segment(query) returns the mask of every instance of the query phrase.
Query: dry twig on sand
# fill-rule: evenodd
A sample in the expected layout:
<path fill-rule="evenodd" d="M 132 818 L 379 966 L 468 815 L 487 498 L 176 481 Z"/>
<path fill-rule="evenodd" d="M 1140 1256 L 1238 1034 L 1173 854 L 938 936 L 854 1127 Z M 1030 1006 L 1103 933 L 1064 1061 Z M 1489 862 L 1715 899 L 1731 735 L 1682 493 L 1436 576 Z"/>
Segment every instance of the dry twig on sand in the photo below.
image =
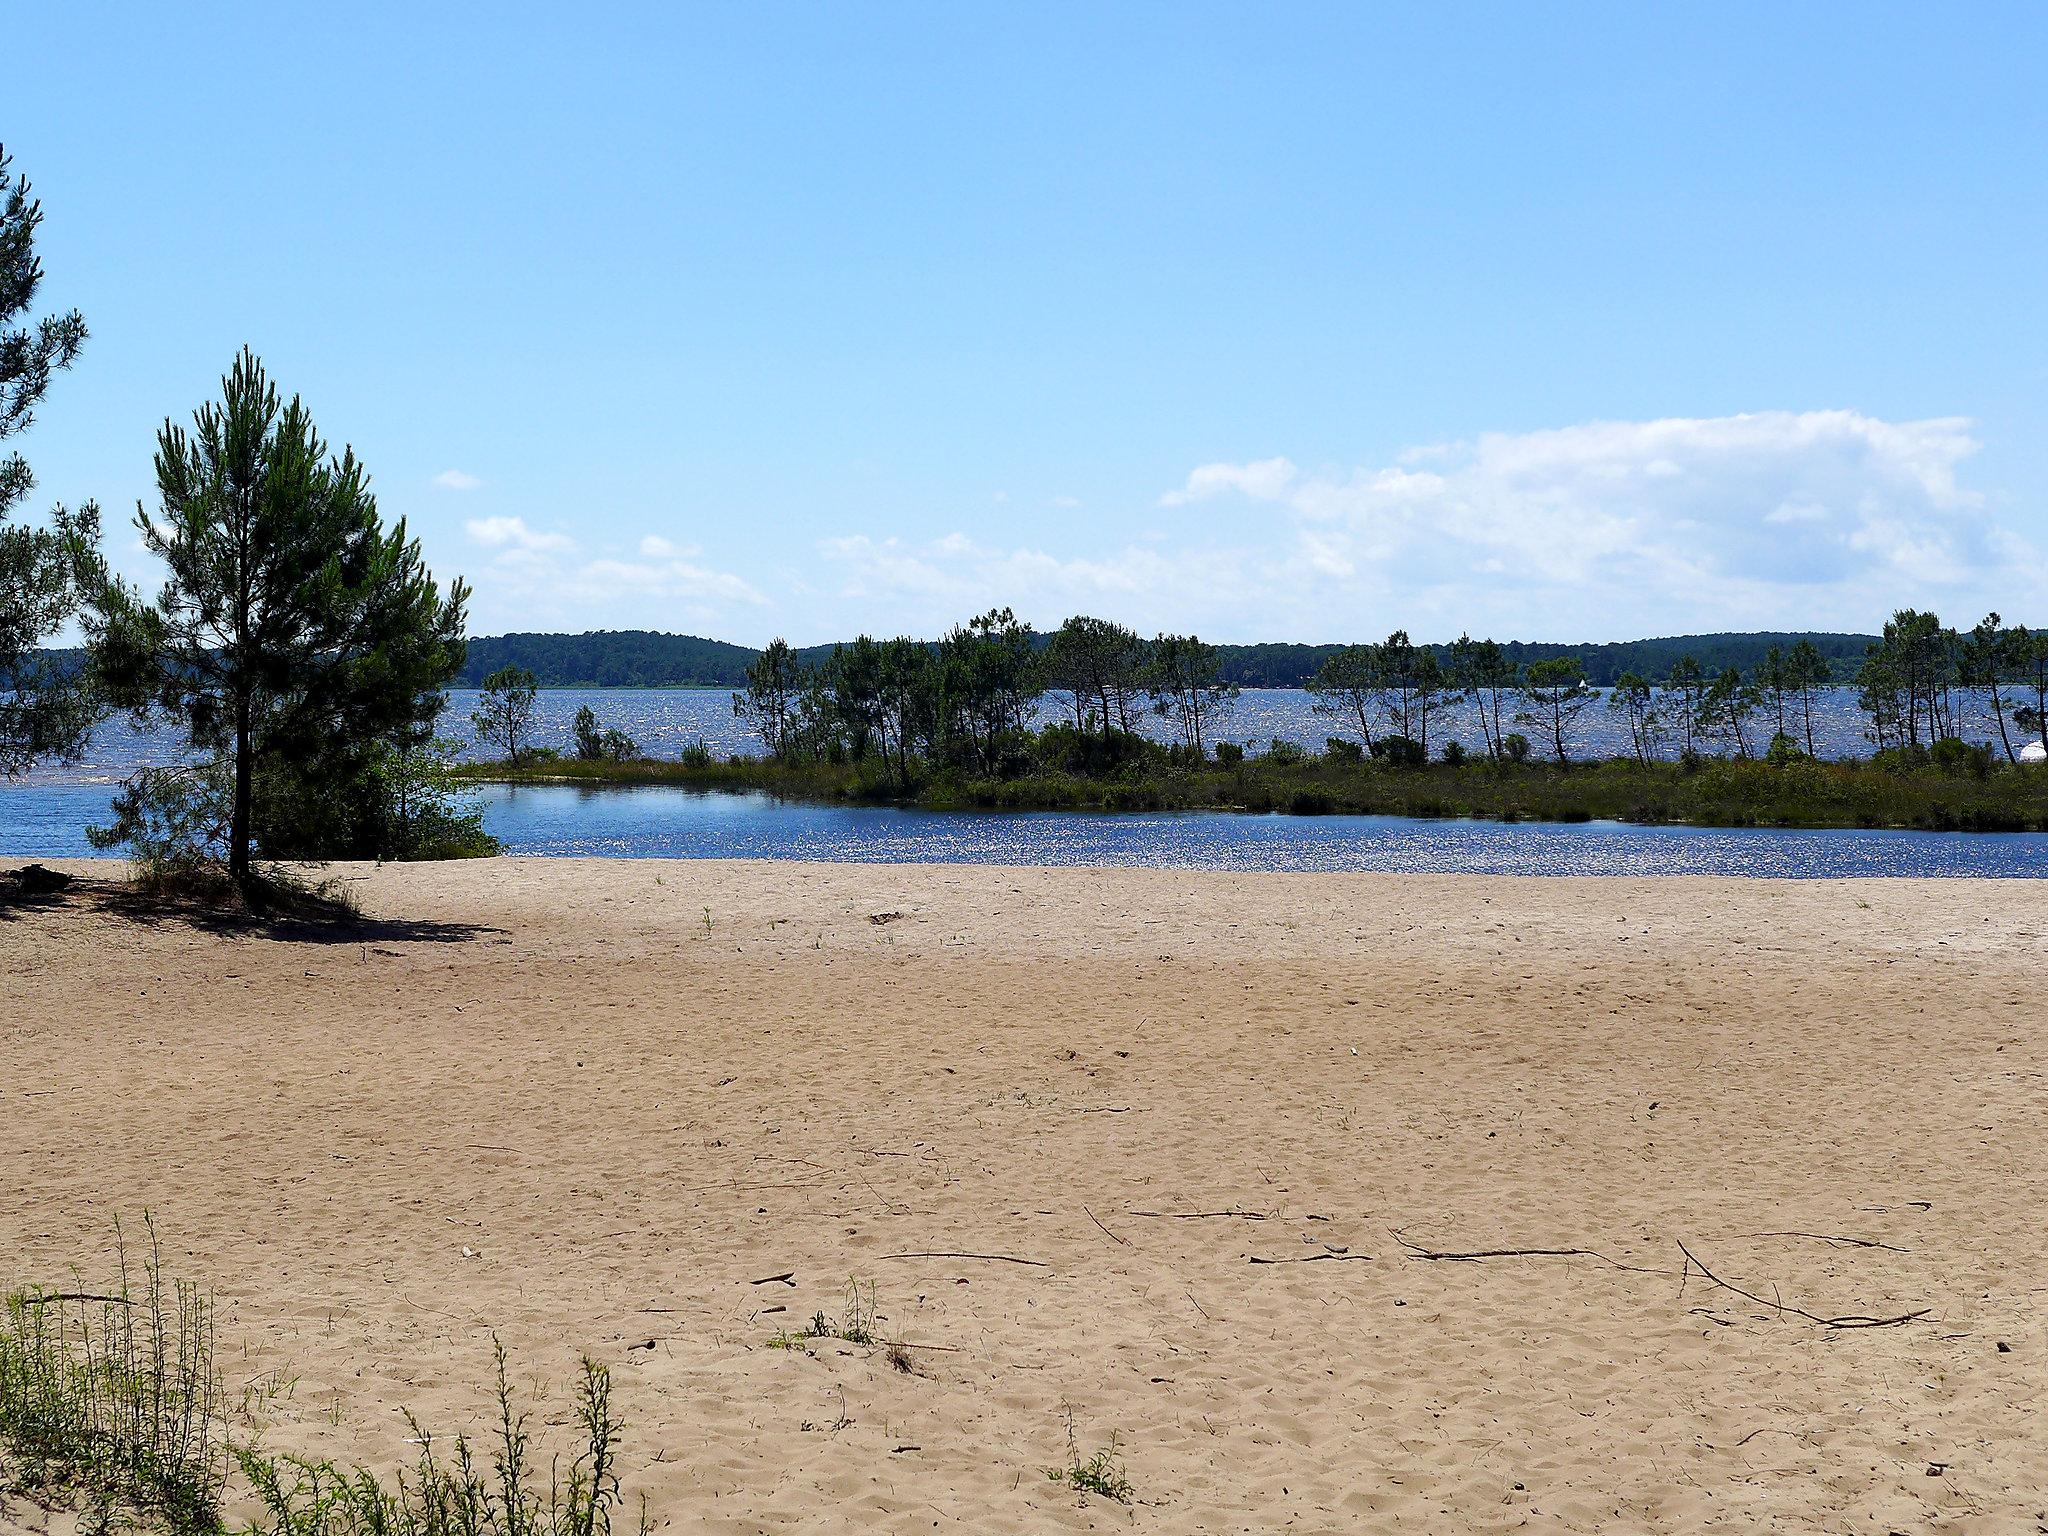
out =
<path fill-rule="evenodd" d="M 1325 1252 L 1306 1256 L 1279 1258 L 1248 1254 L 1248 1262 L 1255 1265 L 1271 1265 L 1316 1262 L 1325 1260 L 1338 1261 L 1372 1261 L 1373 1255 L 1329 1252 Z"/>
<path fill-rule="evenodd" d="M 1832 1247 L 1851 1247 L 1869 1249 L 1879 1249 L 1903 1254 L 1909 1250 L 1882 1241 L 1837 1234 L 1827 1234 L 1795 1230 L 1755 1232 L 1747 1235 L 1753 1237 L 1776 1237 L 1803 1238 L 1822 1242 Z"/>
<path fill-rule="evenodd" d="M 906 1259 L 931 1259 L 946 1258 L 1002 1262 L 1033 1267 L 1050 1268 L 1049 1264 L 1043 1261 L 1001 1254 L 943 1251 L 919 1251 L 879 1255 L 883 1260 Z"/>
<path fill-rule="evenodd" d="M 1126 1213 L 1134 1217 L 1169 1219 L 1196 1219 L 1233 1218 L 1257 1221 L 1269 1220 L 1267 1213 L 1238 1209 L 1230 1210 L 1178 1212 L 1166 1212 L 1143 1210 L 1131 1210 Z"/>
<path fill-rule="evenodd" d="M 1777 1300 L 1767 1299 L 1722 1279 L 1697 1258 L 1681 1239 L 1676 1242 L 1688 1266 L 1687 1273 L 1695 1270 L 1712 1284 L 1783 1314 L 1789 1314 L 1825 1327 L 1841 1329 L 1898 1326 L 1925 1316 L 1932 1309 L 1924 1308 L 1897 1315 L 1880 1317 L 1855 1314 L 1825 1316 L 1794 1306 L 1788 1306 Z"/>

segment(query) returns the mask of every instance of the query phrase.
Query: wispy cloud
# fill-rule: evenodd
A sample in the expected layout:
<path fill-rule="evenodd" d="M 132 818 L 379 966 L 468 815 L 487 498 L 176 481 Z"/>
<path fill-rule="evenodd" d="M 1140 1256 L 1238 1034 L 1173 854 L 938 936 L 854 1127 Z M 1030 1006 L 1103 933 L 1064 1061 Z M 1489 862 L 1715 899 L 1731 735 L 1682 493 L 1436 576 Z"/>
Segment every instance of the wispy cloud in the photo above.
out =
<path fill-rule="evenodd" d="M 1161 507 L 1174 507 L 1201 501 L 1231 491 L 1262 499 L 1275 499 L 1282 495 L 1295 480 L 1299 472 L 1291 461 L 1282 456 L 1242 464 L 1214 463 L 1195 468 L 1182 488 L 1164 494 L 1157 500 Z"/>
<path fill-rule="evenodd" d="M 564 534 L 531 529 L 520 516 L 493 516 L 466 520 L 465 529 L 472 540 L 487 547 L 535 552 L 568 550 L 574 547 L 574 540 Z"/>
<path fill-rule="evenodd" d="M 1588 424 L 1409 449 L 1386 464 L 1309 475 L 1282 458 L 1203 465 L 1160 501 L 1170 507 L 1232 495 L 1286 509 L 1293 523 L 1293 560 L 1325 597 L 1339 590 L 1410 626 L 1475 624 L 1530 634 L 1774 623 L 1871 624 L 1894 602 L 1980 599 L 2003 582 L 2017 594 L 2040 552 L 1992 518 L 1982 495 L 1959 486 L 1958 468 L 1979 449 L 1969 422 L 1958 417 L 1896 422 L 1836 409 Z"/>
<path fill-rule="evenodd" d="M 1225 550 L 1168 550 L 1133 545 L 1097 556 L 1062 558 L 1039 548 L 988 544 L 956 532 L 917 544 L 856 534 L 822 541 L 818 553 L 840 572 L 839 596 L 858 612 L 887 612 L 884 628 L 928 632 L 993 606 L 1011 606 L 1027 621 L 1049 626 L 1076 612 L 1104 613 L 1143 627 L 1185 627 L 1196 614 L 1258 598 L 1259 574 L 1240 552 Z"/>
<path fill-rule="evenodd" d="M 471 491 L 479 488 L 484 482 L 478 477 L 458 469 L 451 468 L 442 471 L 432 477 L 432 484 L 443 489 L 461 492 Z"/>

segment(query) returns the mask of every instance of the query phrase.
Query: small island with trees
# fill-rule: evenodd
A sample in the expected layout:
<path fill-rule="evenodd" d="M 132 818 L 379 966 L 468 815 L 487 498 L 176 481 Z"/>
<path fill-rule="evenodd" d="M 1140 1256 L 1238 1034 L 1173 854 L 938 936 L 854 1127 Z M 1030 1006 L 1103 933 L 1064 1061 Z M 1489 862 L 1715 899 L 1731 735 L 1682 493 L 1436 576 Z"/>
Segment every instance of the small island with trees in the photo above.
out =
<path fill-rule="evenodd" d="M 1520 663 L 1505 645 L 1463 636 L 1447 646 L 1420 645 L 1398 630 L 1383 642 L 1328 648 L 1307 685 L 1332 731 L 1320 753 L 1277 738 L 1260 751 L 1218 737 L 1241 693 L 1224 675 L 1222 649 L 1189 635 L 1142 636 L 1108 620 L 1078 616 L 1042 637 L 999 608 L 956 627 L 936 643 L 862 636 L 809 662 L 779 639 L 753 660 L 732 706 L 761 744 L 761 755 L 718 758 L 700 742 L 668 761 L 642 757 L 625 736 L 579 714 L 574 757 L 530 745 L 535 675 L 515 665 L 489 675 L 475 722 L 497 759 L 456 769 L 459 779 L 752 789 L 792 798 L 1007 810 L 1218 810 L 1799 827 L 1899 827 L 1948 830 L 2048 830 L 2048 773 L 2035 762 L 2048 696 L 2048 635 L 1989 616 L 1965 633 L 1917 610 L 1895 613 L 1852 673 L 1873 753 L 1867 758 L 1825 761 L 1816 749 L 1815 699 L 1837 683 L 1837 666 L 1811 639 L 1768 645 L 1754 666 L 1711 669 L 1683 651 L 1658 680 L 1627 669 L 1603 690 L 1570 652 Z M 1576 730 L 1596 708 L 1618 724 L 1628 752 L 1596 761 L 1578 756 Z M 1966 740 L 1974 707 L 1992 721 L 1994 740 Z M 1453 710 L 1478 729 L 1471 743 L 1446 733 Z M 1040 725 L 1047 700 L 1060 717 Z"/>

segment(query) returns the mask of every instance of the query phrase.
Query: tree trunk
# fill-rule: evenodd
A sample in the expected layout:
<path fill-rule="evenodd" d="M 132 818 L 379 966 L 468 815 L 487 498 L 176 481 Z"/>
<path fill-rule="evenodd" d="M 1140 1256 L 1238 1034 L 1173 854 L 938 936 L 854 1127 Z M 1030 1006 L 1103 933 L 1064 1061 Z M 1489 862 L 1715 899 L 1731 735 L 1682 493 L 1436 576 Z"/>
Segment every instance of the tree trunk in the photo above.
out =
<path fill-rule="evenodd" d="M 252 770 L 250 744 L 250 714 L 248 701 L 246 696 L 237 699 L 235 737 L 235 776 L 230 829 L 229 872 L 236 885 L 246 888 L 250 880 L 250 820 L 252 793 Z"/>
<path fill-rule="evenodd" d="M 1995 670 L 1990 679 L 1990 694 L 1997 726 L 2003 747 L 2011 764 L 2017 764 L 2017 753 L 2011 742 L 2007 730 L 2005 712 Z"/>

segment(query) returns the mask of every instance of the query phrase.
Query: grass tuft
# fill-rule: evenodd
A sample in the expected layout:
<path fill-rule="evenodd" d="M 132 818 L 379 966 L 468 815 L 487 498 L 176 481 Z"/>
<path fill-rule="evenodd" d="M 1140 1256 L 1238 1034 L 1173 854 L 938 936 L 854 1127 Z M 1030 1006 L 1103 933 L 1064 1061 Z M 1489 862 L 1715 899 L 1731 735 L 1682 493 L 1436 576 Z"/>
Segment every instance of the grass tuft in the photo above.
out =
<path fill-rule="evenodd" d="M 1082 1494 L 1091 1494 L 1126 1506 L 1134 1501 L 1134 1489 L 1120 1456 L 1120 1436 L 1113 1431 L 1107 1442 L 1086 1458 L 1081 1457 L 1070 1408 L 1066 1413 L 1067 1465 L 1046 1470 L 1049 1480 L 1063 1484 Z"/>
<path fill-rule="evenodd" d="M 106 1291 L 30 1289 L 9 1294 L 0 1315 L 0 1491 L 16 1490 L 47 1506 L 78 1507 L 88 1530 L 121 1525 L 171 1536 L 223 1536 L 221 1503 L 231 1468 L 239 1470 L 262 1513 L 240 1536 L 610 1536 L 621 1497 L 618 1462 L 621 1428 L 612 1408 L 610 1371 L 586 1358 L 575 1386 L 573 1454 L 539 1463 L 531 1445 L 529 1413 L 513 1402 L 504 1347 L 494 1340 L 496 1417 L 487 1464 L 461 1435 L 447 1454 L 409 1412 L 406 1418 L 421 1452 L 414 1468 L 386 1482 L 367 1469 L 262 1452 L 254 1445 L 231 1445 L 224 1426 L 211 1297 L 194 1285 L 165 1278 L 154 1224 L 136 1274 L 117 1223 L 118 1284 Z M 273 1376 L 264 1392 L 275 1395 L 284 1378 Z"/>
<path fill-rule="evenodd" d="M 221 1451 L 221 1380 L 214 1363 L 213 1301 L 195 1285 L 165 1280 L 155 1226 L 147 1220 L 148 1245 L 136 1274 L 117 1223 L 118 1284 L 106 1292 L 29 1289 L 8 1294 L 0 1321 L 0 1448 L 7 1455 L 7 1483 L 32 1495 L 79 1503 L 105 1525 L 115 1514 L 138 1515 L 180 1532 L 216 1529 L 224 1469 Z"/>

